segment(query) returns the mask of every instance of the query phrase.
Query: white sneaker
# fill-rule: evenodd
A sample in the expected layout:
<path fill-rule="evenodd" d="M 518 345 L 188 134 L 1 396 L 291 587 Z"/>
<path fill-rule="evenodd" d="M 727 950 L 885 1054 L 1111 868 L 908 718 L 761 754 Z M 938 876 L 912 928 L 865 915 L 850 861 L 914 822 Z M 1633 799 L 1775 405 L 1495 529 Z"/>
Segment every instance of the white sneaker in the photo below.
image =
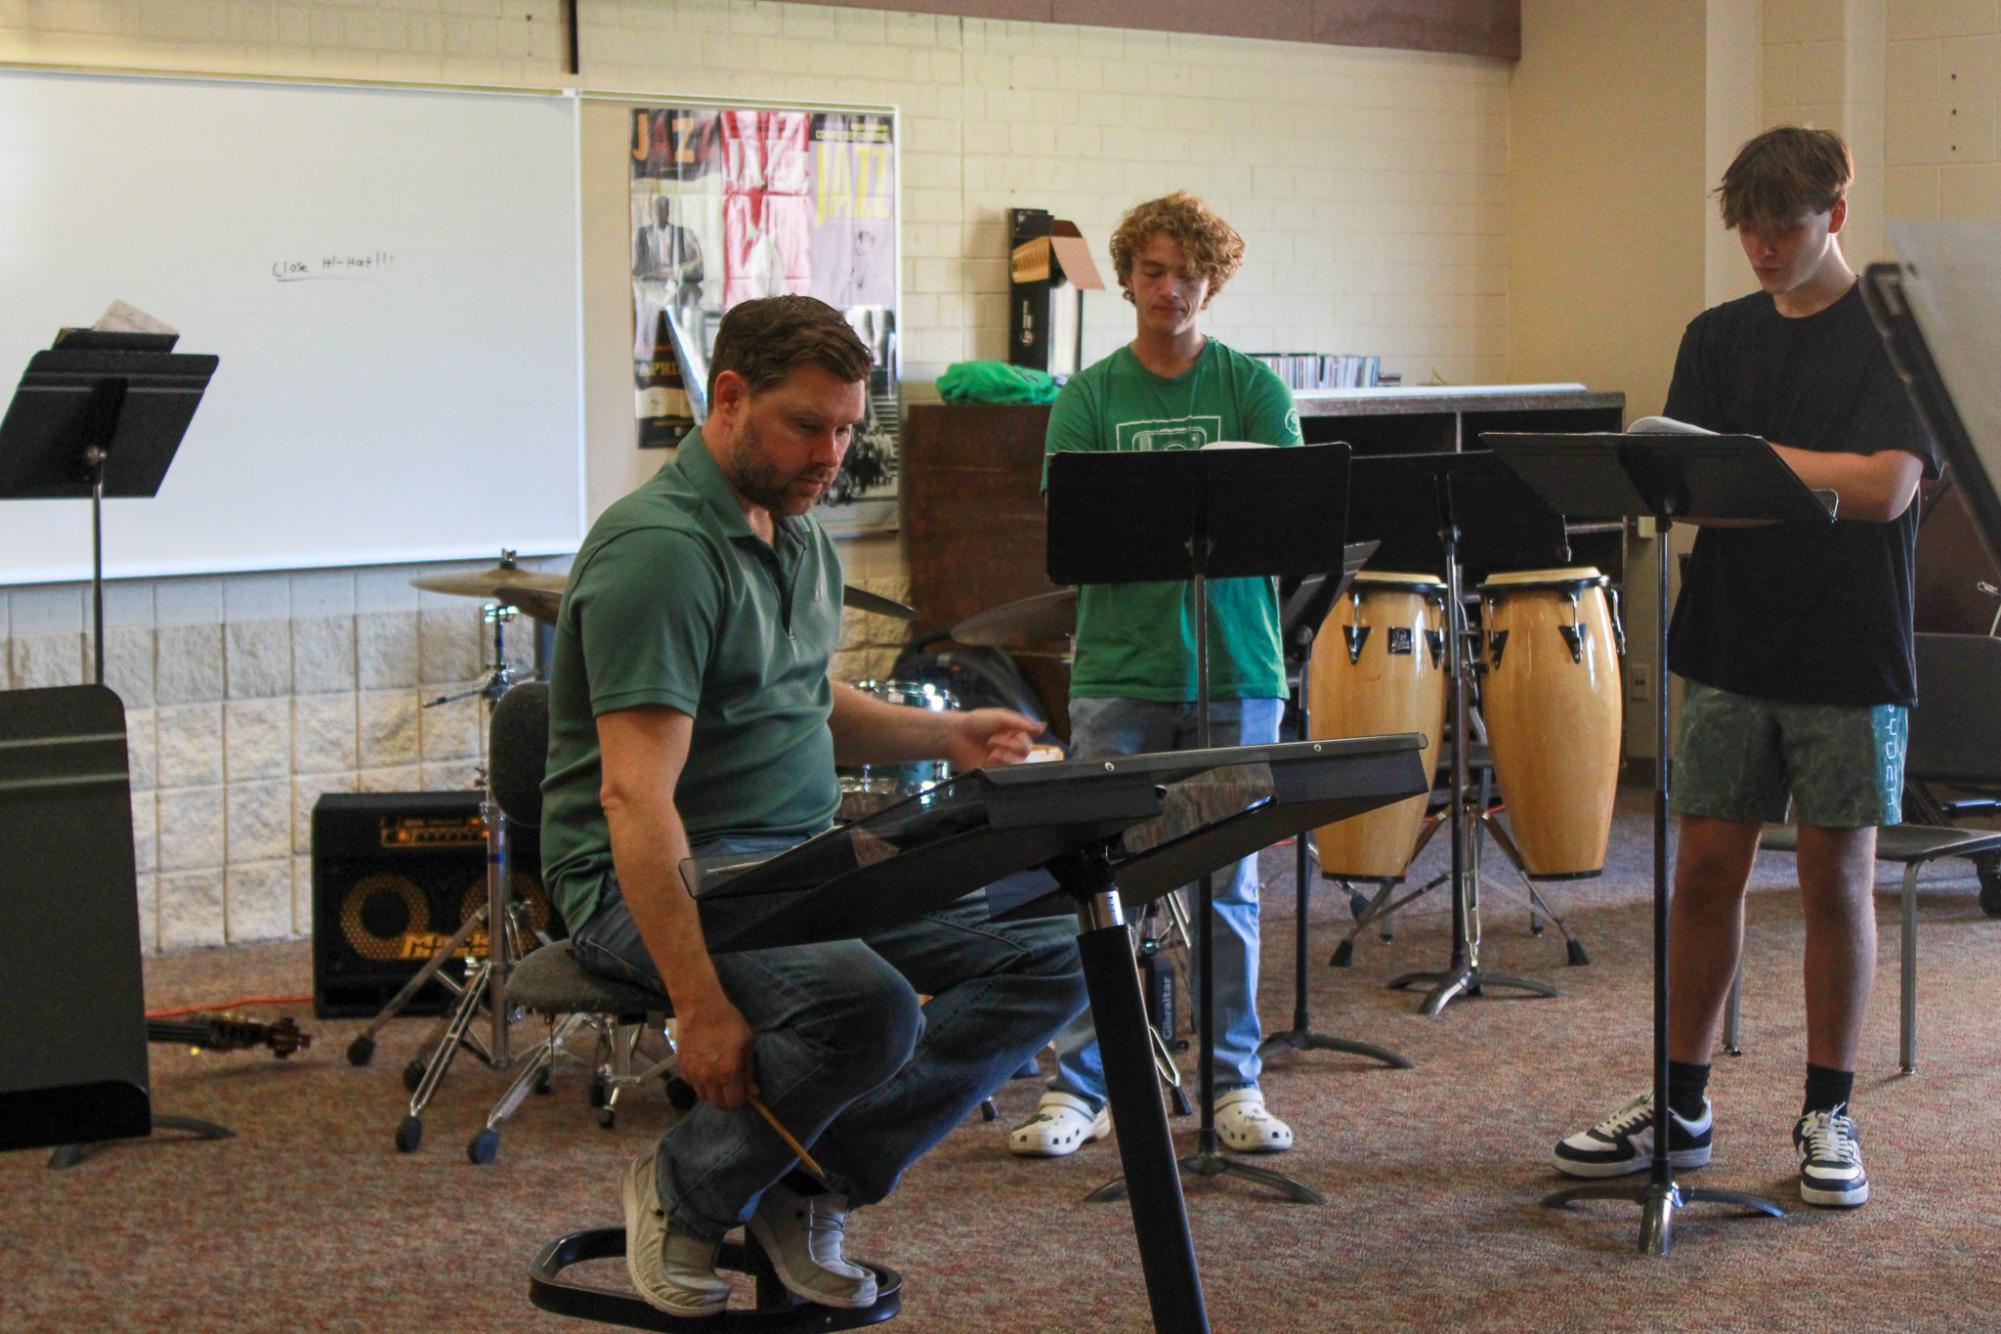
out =
<path fill-rule="evenodd" d="M 849 1261 L 844 1255 L 847 1197 L 831 1193 L 804 1197 L 775 1182 L 766 1189 L 747 1228 L 766 1252 L 783 1286 L 804 1300 L 824 1306 L 854 1309 L 869 1307 L 877 1301 L 878 1285 L 873 1271 Z"/>
<path fill-rule="evenodd" d="M 1225 1147 L 1240 1152 L 1281 1152 L 1292 1148 L 1293 1133 L 1290 1127 L 1267 1110 L 1262 1092 L 1255 1088 L 1242 1088 L 1223 1094 L 1216 1100 L 1215 1127 Z"/>
<path fill-rule="evenodd" d="M 655 1151 L 640 1154 L 627 1168 L 622 1185 L 626 1230 L 626 1255 L 629 1277 L 647 1304 L 668 1314 L 688 1317 L 705 1316 L 724 1310 L 731 1285 L 714 1270 L 719 1246 L 673 1230 L 658 1199 Z"/>
<path fill-rule="evenodd" d="M 1070 1094 L 1052 1091 L 1042 1094 L 1035 1114 L 1011 1131 L 1009 1142 L 1010 1151 L 1017 1156 L 1052 1157 L 1071 1155 L 1088 1142 L 1104 1138 L 1111 1133 L 1112 1126 L 1108 1106 L 1093 1113 L 1088 1101 Z"/>
<path fill-rule="evenodd" d="M 1803 1202 L 1820 1207 L 1855 1208 L 1869 1199 L 1869 1185 L 1861 1158 L 1857 1131 L 1846 1102 L 1829 1111 L 1812 1111 L 1799 1116 L 1793 1132 L 1793 1142 L 1801 1157 L 1800 1192 Z"/>

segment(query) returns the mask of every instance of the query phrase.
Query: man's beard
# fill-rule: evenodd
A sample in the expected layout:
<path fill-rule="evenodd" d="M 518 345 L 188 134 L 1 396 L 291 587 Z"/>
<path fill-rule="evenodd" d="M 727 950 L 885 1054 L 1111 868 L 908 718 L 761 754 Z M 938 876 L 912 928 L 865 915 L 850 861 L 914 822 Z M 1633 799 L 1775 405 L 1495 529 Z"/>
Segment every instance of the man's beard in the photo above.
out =
<path fill-rule="evenodd" d="M 805 513 L 825 495 L 832 482 L 832 476 L 812 467 L 786 474 L 764 453 L 761 437 L 753 422 L 746 420 L 742 435 L 732 456 L 731 482 L 744 499 L 774 515 L 798 516 Z M 802 480 L 824 480 L 820 493 L 805 502 L 789 492 L 792 484 Z"/>

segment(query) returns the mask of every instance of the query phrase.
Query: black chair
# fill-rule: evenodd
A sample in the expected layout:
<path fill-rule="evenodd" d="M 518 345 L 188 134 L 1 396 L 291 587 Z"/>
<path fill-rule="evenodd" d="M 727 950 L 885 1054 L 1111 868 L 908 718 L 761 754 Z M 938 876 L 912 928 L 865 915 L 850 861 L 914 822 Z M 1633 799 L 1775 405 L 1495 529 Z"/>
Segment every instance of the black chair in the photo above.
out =
<path fill-rule="evenodd" d="M 530 1301 L 541 1309 L 603 1323 L 688 1334 L 788 1334 L 857 1328 L 889 1321 L 901 1311 L 901 1276 L 875 1264 L 879 1296 L 869 1308 L 846 1310 L 806 1303 L 782 1286 L 767 1256 L 747 1232 L 742 1244 L 725 1243 L 719 1265 L 753 1277 L 756 1306 L 694 1319 L 660 1313 L 635 1295 L 570 1281 L 562 1272 L 575 1263 L 624 1257 L 626 1239 L 623 1227 L 587 1229 L 561 1236 L 543 1248 L 530 1270 Z M 516 966 L 509 980 L 509 1002 L 547 1016 L 552 1031 L 467 1148 L 474 1163 L 490 1162 L 498 1149 L 498 1125 L 557 1058 L 563 1041 L 585 1024 L 599 1030 L 601 1055 L 609 1041 L 611 1062 L 599 1064 L 592 1095 L 604 1094 L 600 1123 L 608 1125 L 618 1089 L 671 1072 L 671 1057 L 636 1075 L 630 1068 L 631 1046 L 620 1047 L 619 1031 L 640 1022 L 662 1022 L 671 1013 L 667 996 L 590 973 L 574 961 L 567 940 L 533 950 Z M 548 686 L 527 682 L 509 691 L 495 706 L 490 724 L 489 777 L 495 800 L 511 821 L 540 826 L 542 777 L 547 759 Z"/>
<path fill-rule="evenodd" d="M 1910 713 L 1906 788 L 1932 783 L 1981 786 L 2001 783 L 2001 639 L 1981 636 L 1918 634 L 1917 657 L 1920 702 Z M 1916 1038 L 1916 885 L 1920 869 L 1946 858 L 1967 858 L 1988 878 L 2001 852 L 2001 831 L 1973 830 L 1938 824 L 1903 823 L 1879 830 L 1876 859 L 1903 865 L 1900 979 L 1900 1065 L 1904 1074 L 1914 1072 Z M 1766 851 L 1797 851 L 1797 828 L 1789 825 L 1767 827 L 1761 845 Z M 1734 1052 L 1738 1050 L 1735 989 L 1725 1046 Z"/>

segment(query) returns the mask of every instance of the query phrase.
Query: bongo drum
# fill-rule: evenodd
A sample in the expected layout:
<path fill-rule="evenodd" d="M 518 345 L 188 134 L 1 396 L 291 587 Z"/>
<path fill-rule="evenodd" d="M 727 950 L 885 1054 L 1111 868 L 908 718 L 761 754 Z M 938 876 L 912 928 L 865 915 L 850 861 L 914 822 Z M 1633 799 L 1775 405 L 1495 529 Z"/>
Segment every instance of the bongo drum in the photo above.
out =
<path fill-rule="evenodd" d="M 1622 696 L 1618 660 L 1623 636 L 1607 601 L 1607 578 L 1592 566 L 1499 573 L 1480 585 L 1484 611 L 1485 675 L 1481 698 L 1495 774 L 1527 873 L 1537 878 L 1584 878 L 1602 872 L 1612 816 L 1622 732 Z"/>
<path fill-rule="evenodd" d="M 1317 636 L 1312 656 L 1308 695 L 1313 739 L 1414 732 L 1426 738 L 1421 760 L 1426 775 L 1434 771 L 1445 719 L 1448 677 L 1444 667 L 1447 585 L 1429 574 L 1365 572 L 1355 576 L 1346 595 L 1332 607 Z M 1412 858 L 1427 806 L 1428 795 L 1419 795 L 1315 830 L 1322 874 L 1334 878 L 1388 881 L 1400 880 Z"/>

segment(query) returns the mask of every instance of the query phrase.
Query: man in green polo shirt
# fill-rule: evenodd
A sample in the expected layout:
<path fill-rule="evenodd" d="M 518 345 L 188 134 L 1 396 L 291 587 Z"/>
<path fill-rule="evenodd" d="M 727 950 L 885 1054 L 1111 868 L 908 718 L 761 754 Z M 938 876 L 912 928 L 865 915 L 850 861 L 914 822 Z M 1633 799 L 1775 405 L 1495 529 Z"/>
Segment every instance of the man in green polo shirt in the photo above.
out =
<path fill-rule="evenodd" d="M 1196 197 L 1181 191 L 1129 209 L 1110 242 L 1118 283 L 1135 309 L 1137 335 L 1130 343 L 1070 380 L 1053 407 L 1047 430 L 1044 487 L 1050 458 L 1059 452 L 1198 449 L 1221 440 L 1295 446 L 1303 441 L 1292 394 L 1269 368 L 1201 332 L 1202 312 L 1240 265 L 1245 247 L 1240 235 Z M 1178 581 L 1080 587 L 1070 705 L 1073 758 L 1183 749 L 1198 743 L 1196 652 L 1191 585 Z M 1215 876 L 1213 911 L 1215 1125 L 1223 1145 L 1242 1152 L 1275 1152 L 1291 1147 L 1291 1128 L 1266 1109 L 1259 1083 L 1257 992 L 1260 934 L 1257 859 L 1251 856 Z M 1286 690 L 1275 590 L 1271 579 L 1224 579 L 1208 584 L 1212 744 L 1261 745 L 1276 741 Z M 1022 1157 L 1061 1156 L 1110 1133 L 1105 1077 L 1088 1014 L 1058 1036 L 1058 1069 L 1033 1116 L 1012 1131 L 1008 1147 Z"/>
<path fill-rule="evenodd" d="M 1002 708 L 942 714 L 893 706 L 828 678 L 844 587 L 837 552 L 810 510 L 834 479 L 863 409 L 871 354 L 834 309 L 805 296 L 742 302 L 723 319 L 711 361 L 708 419 L 646 485 L 612 505 L 593 527 L 572 568 L 557 626 L 542 837 L 545 879 L 585 968 L 667 992 L 675 1009 L 680 1070 L 702 1101 L 624 1174 L 628 1269 L 643 1298 L 660 1310 L 695 1317 L 722 1309 L 730 1287 L 713 1267 L 724 1231 L 747 1223 L 790 1290 L 820 1304 L 860 1308 L 876 1301 L 875 1277 L 841 1251 L 848 1208 L 884 1198 L 900 1176 L 1082 1007 L 1085 996 L 1071 922 L 989 923 L 981 896 L 861 940 L 711 955 L 676 867 L 689 855 L 773 853 L 829 827 L 839 800 L 834 764 L 944 759 L 961 771 L 1023 759 L 1041 723 Z M 826 1185 L 798 1172 L 796 1155 L 748 1102 L 755 1097 L 815 1155 Z"/>

